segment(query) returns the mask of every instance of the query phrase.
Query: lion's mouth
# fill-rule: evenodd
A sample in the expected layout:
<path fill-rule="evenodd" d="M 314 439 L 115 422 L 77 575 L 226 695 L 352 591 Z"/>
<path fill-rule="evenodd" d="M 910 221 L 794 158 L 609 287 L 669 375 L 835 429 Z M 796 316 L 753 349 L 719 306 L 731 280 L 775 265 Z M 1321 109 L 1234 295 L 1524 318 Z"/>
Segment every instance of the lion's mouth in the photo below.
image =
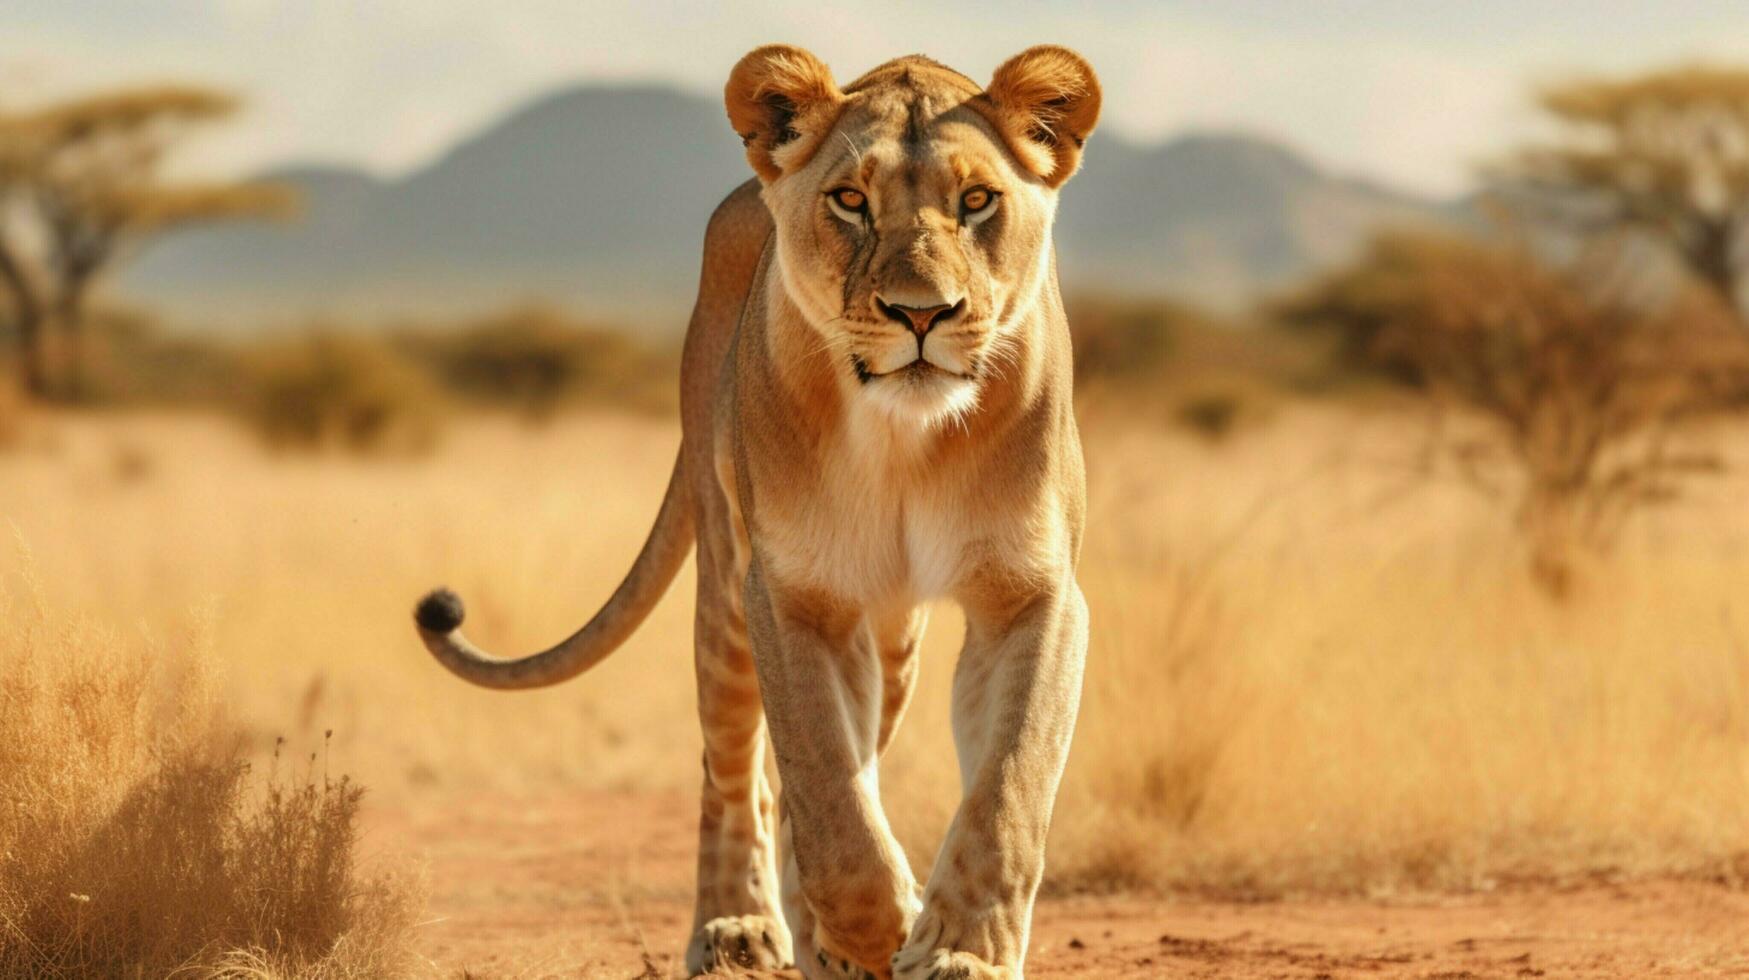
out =
<path fill-rule="evenodd" d="M 913 380 L 921 380 L 936 377 L 970 380 L 971 376 L 950 371 L 923 358 L 919 357 L 899 367 L 883 372 L 872 372 L 863 357 L 853 354 L 851 360 L 853 369 L 859 382 L 866 385 L 876 380 L 890 378 Z"/>

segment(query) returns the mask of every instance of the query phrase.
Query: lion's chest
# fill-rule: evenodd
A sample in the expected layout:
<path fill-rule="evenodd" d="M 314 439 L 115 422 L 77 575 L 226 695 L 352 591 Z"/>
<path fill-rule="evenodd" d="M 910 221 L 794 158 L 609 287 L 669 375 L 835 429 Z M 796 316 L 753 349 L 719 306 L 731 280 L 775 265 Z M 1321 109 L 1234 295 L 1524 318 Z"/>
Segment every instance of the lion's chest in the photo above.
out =
<path fill-rule="evenodd" d="M 949 594 L 964 572 L 972 542 L 972 526 L 961 499 L 924 479 L 908 479 L 855 465 L 828 467 L 799 485 L 781 489 L 771 508 L 763 498 L 753 533 L 760 538 L 756 545 L 784 581 L 816 587 L 846 598 L 871 603 L 898 600 L 921 601 Z"/>

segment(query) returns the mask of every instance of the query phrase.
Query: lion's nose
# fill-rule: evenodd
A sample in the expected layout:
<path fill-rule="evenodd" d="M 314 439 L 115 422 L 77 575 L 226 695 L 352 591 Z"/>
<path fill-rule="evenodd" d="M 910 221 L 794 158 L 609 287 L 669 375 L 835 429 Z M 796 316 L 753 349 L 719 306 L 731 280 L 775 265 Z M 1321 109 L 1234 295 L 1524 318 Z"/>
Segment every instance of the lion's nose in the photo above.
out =
<path fill-rule="evenodd" d="M 891 304 L 877 298 L 876 302 L 883 315 L 913 331 L 920 338 L 926 336 L 935 325 L 956 315 L 964 309 L 965 303 L 964 298 L 952 304 L 943 304 L 921 307 Z"/>

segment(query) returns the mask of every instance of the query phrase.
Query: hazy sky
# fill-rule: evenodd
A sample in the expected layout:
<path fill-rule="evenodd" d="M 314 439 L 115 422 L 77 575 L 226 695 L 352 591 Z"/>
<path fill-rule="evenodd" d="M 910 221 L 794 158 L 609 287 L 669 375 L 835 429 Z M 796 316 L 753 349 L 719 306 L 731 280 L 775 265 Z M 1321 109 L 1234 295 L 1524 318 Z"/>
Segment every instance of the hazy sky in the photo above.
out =
<path fill-rule="evenodd" d="M 418 165 L 470 130 L 543 89 L 578 80 L 661 80 L 715 96 L 732 62 L 756 44 L 782 40 L 812 49 L 845 81 L 889 56 L 919 50 L 982 79 L 1005 57 L 1035 42 L 1075 46 L 1092 61 L 1106 85 L 1105 127 L 1148 141 L 1190 128 L 1238 128 L 1278 135 L 1328 166 L 1436 193 L 1461 189 L 1473 167 L 1530 124 L 1523 93 L 1530 84 L 1575 71 L 1615 72 L 1676 60 L 1749 61 L 1749 3 L 1744 0 L 1287 0 L 1010 2 L 999 4 L 777 0 L 759 3 L 596 3 L 579 0 L 0 0 L 0 108 L 110 83 L 180 79 L 226 85 L 249 99 L 246 116 L 197 152 L 203 165 L 232 171 L 295 159 L 352 162 L 389 174 Z"/>

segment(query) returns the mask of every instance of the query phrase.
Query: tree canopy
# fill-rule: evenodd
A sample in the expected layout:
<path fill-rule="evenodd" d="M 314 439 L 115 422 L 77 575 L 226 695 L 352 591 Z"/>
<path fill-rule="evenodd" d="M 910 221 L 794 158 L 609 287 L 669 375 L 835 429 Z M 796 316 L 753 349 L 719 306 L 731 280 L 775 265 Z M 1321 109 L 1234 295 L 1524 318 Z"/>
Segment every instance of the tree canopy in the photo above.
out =
<path fill-rule="evenodd" d="M 296 203 L 288 189 L 260 183 L 171 181 L 163 175 L 165 158 L 196 126 L 220 121 L 235 112 L 237 101 L 222 93 L 187 86 L 161 86 L 99 94 L 23 112 L 0 113 L 0 292 L 19 350 L 18 360 L 25 390 L 39 397 L 54 393 L 55 328 L 65 337 L 64 357 L 69 392 L 76 395 L 84 302 L 98 275 L 150 238 L 175 228 L 199 222 L 284 216 Z"/>
<path fill-rule="evenodd" d="M 1742 302 L 1746 234 L 1749 230 L 1749 69 L 1683 66 L 1621 79 L 1582 79 L 1549 86 L 1540 93 L 1539 103 L 1557 125 L 1552 138 L 1525 148 L 1503 167 L 1503 175 L 1587 230 L 1628 228 L 1649 233 L 1668 244 L 1689 269 L 1737 308 Z"/>

